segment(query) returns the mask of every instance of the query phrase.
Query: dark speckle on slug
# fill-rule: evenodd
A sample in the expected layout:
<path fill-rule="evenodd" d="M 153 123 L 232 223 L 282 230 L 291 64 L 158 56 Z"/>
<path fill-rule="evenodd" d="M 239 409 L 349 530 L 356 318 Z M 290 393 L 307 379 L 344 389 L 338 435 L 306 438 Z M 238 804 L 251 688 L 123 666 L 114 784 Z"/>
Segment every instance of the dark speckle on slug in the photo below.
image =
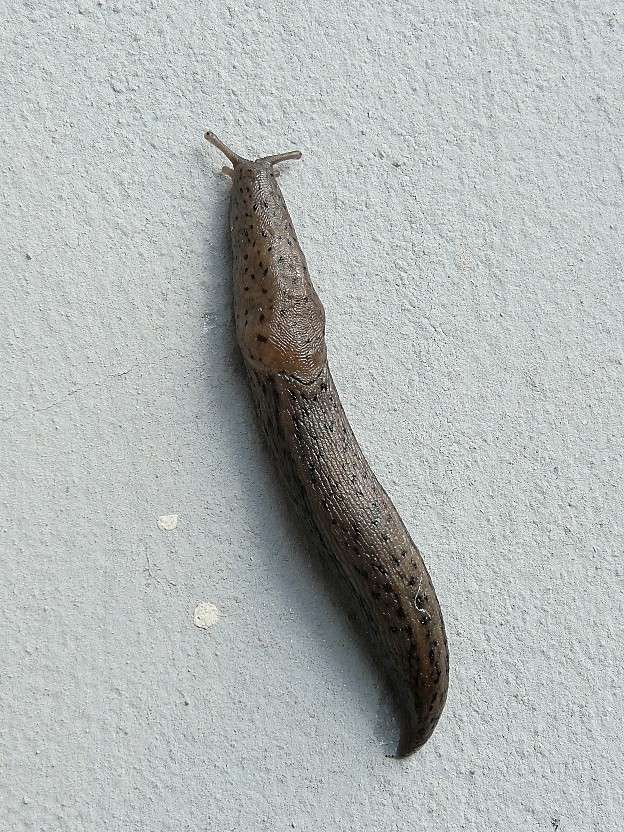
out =
<path fill-rule="evenodd" d="M 298 151 L 249 161 L 234 153 L 209 131 L 205 137 L 225 154 L 232 166 L 222 168 L 232 179 L 229 215 L 233 255 L 234 301 L 237 337 L 245 361 L 261 427 L 291 497 L 324 556 L 334 564 L 353 597 L 389 675 L 399 706 L 402 727 L 396 756 L 405 757 L 423 745 L 435 730 L 446 700 L 449 674 L 449 659 L 443 619 L 432 582 L 420 554 L 391 501 L 367 463 L 345 415 L 326 361 L 324 309 L 309 278 L 307 266 L 273 170 L 276 163 L 301 157 Z"/>

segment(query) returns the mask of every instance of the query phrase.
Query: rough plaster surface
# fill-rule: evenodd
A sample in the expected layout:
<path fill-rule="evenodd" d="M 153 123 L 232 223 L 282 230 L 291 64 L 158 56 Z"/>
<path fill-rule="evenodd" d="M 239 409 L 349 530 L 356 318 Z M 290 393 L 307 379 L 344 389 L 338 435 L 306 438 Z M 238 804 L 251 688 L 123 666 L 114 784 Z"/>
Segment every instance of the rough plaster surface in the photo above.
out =
<path fill-rule="evenodd" d="M 31 2 L 3 3 L 1 87 L 1 498 L 0 830 L 183 832 L 260 830 L 606 830 L 623 828 L 622 576 L 624 13 L 620 2 L 497 0 L 280 4 L 267 1 Z M 302 149 L 304 159 L 283 166 L 281 182 L 327 314 L 331 364 L 349 416 L 369 458 L 423 550 L 446 614 L 453 679 L 446 712 L 430 744 L 407 762 L 388 759 L 397 738 L 396 718 L 381 675 L 358 639 L 288 506 L 259 439 L 232 331 L 224 162 L 201 136 L 208 127 L 245 155 Z M 221 618 L 207 630 L 193 626 L 198 604 L 217 606 Z M 175 514 L 176 529 L 158 528 L 158 518 Z"/>

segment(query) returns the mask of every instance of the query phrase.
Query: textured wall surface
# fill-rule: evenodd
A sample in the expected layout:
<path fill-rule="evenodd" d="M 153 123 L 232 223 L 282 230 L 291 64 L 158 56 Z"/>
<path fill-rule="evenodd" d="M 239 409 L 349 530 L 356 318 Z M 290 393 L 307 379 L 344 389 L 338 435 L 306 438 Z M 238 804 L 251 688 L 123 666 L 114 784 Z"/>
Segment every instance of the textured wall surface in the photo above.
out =
<path fill-rule="evenodd" d="M 556 0 L 315 3 L 69 0 L 49 2 L 3 2 L 0 129 L 1 208 L 0 401 L 0 831 L 234 832 L 238 830 L 506 830 L 615 831 L 623 814 L 623 440 L 624 14 L 621 3 Z M 250 157 L 300 148 L 304 159 L 283 165 L 281 183 L 326 312 L 331 366 L 347 412 L 370 461 L 423 551 L 445 612 L 452 661 L 449 705 L 425 749 L 406 761 L 391 760 L 399 727 L 383 680 L 290 509 L 258 434 L 232 328 L 225 161 L 201 137 L 207 127 Z"/>

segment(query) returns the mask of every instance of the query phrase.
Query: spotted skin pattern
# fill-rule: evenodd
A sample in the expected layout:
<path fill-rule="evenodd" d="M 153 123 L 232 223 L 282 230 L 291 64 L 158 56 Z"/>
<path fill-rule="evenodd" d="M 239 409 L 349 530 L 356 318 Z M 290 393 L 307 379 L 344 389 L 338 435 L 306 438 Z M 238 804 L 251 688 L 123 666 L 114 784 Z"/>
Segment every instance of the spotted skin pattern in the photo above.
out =
<path fill-rule="evenodd" d="M 443 619 L 432 582 L 420 554 L 391 501 L 367 463 L 345 415 L 326 361 L 324 309 L 309 278 L 307 266 L 276 178 L 275 163 L 300 157 L 298 151 L 251 161 L 238 157 L 209 131 L 205 137 L 225 154 L 234 167 L 222 169 L 233 178 L 229 214 L 233 253 L 234 301 L 237 335 L 246 366 L 262 430 L 291 497 L 320 550 L 343 578 L 355 601 L 395 691 L 401 718 L 401 731 L 396 757 L 408 756 L 424 744 L 435 730 L 446 700 L 449 674 L 449 659 Z"/>

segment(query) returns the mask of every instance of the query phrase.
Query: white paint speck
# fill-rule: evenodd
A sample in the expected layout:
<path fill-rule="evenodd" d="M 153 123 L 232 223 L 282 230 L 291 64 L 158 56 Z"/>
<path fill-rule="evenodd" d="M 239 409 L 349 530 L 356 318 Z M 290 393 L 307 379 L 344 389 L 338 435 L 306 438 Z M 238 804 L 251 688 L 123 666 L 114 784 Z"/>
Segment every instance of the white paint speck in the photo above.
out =
<path fill-rule="evenodd" d="M 194 623 L 197 628 L 207 629 L 217 623 L 220 617 L 220 612 L 216 606 L 207 602 L 198 604 L 194 612 Z"/>
<path fill-rule="evenodd" d="M 178 523 L 179 518 L 179 514 L 170 514 L 158 517 L 157 522 L 157 527 L 164 531 L 170 531 L 176 528 Z"/>

